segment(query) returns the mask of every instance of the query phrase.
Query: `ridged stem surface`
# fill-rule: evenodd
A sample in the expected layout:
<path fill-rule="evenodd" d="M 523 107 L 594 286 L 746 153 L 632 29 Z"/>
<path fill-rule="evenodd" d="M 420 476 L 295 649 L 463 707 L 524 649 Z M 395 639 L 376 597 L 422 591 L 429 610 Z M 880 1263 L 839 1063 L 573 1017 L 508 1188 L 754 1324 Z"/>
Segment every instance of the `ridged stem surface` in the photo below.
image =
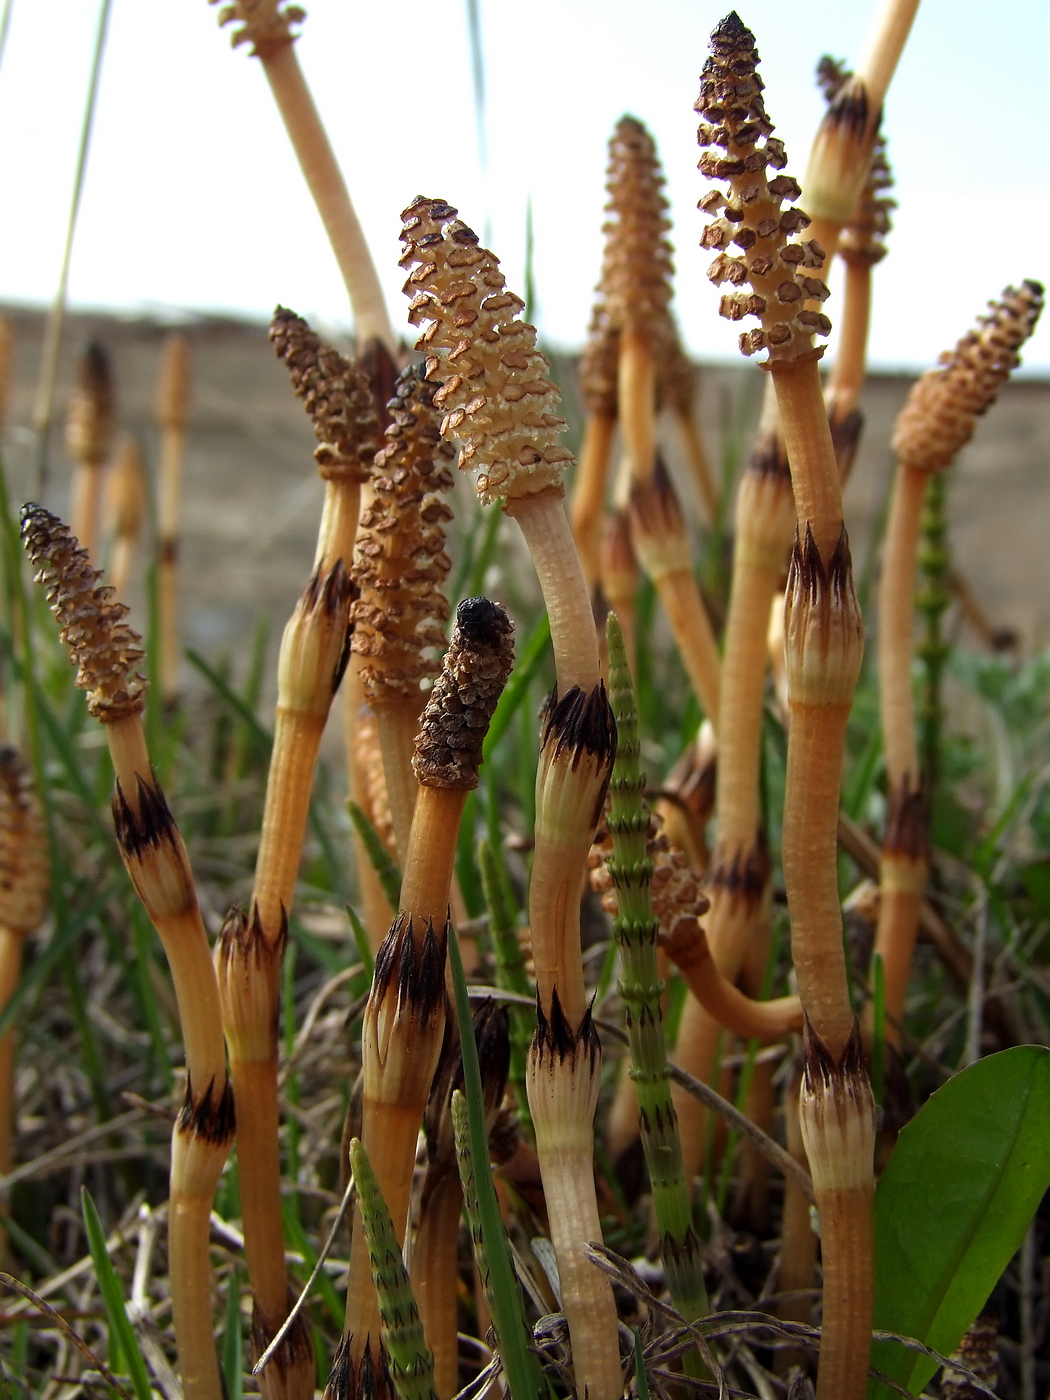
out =
<path fill-rule="evenodd" d="M 558 688 L 563 695 L 574 685 L 589 692 L 599 680 L 598 648 L 587 585 L 559 493 L 546 491 L 538 495 L 508 499 L 505 510 L 517 520 L 533 560 L 550 620 Z"/>
<path fill-rule="evenodd" d="M 618 731 L 617 755 L 612 777 L 609 826 L 613 841 L 613 857 L 608 864 L 616 889 L 618 912 L 613 929 L 623 959 L 620 987 L 630 1041 L 631 1074 L 637 1093 L 641 1138 L 650 1180 L 663 1260 L 673 1304 L 689 1322 L 706 1315 L 708 1304 L 698 1238 L 693 1230 L 689 1189 L 685 1178 L 676 1116 L 671 1097 L 656 942 L 659 925 L 652 912 L 650 891 L 653 863 L 646 850 L 650 817 L 644 801 L 645 778 L 641 772 L 637 712 L 622 639 L 614 622 L 609 627 L 611 701 Z"/>
<path fill-rule="evenodd" d="M 841 782 L 841 765 L 849 707 L 795 704 L 791 708 L 790 750 L 797 779 L 788 782 L 783 816 L 782 861 L 791 917 L 792 956 L 803 1006 L 815 1029 L 836 1057 L 842 1054 L 853 1025 L 842 938 L 842 920 L 837 877 L 837 832 Z"/>
<path fill-rule="evenodd" d="M 373 337 L 381 341 L 392 355 L 397 353 L 397 344 L 372 258 L 330 143 L 298 61 L 293 43 L 289 42 L 268 48 L 260 56 L 272 91 L 328 237 L 351 302 L 358 344 L 363 344 Z"/>
<path fill-rule="evenodd" d="M 457 1171 L 453 1171 L 438 1185 L 423 1211 L 412 1249 L 412 1282 L 427 1344 L 433 1354 L 435 1386 L 440 1400 L 451 1400 L 458 1390 L 458 1236 L 463 1203 L 462 1188 Z"/>
<path fill-rule="evenodd" d="M 636 324 L 627 324 L 621 332 L 618 371 L 618 402 L 621 431 L 631 478 L 640 483 L 648 483 L 654 470 L 656 457 L 655 419 L 656 391 L 656 373 L 651 334 Z"/>
<path fill-rule="evenodd" d="M 178 610 L 178 559 L 180 540 L 180 523 L 185 433 L 183 427 L 167 426 L 162 431 L 159 469 L 158 528 L 159 555 L 157 580 L 161 645 L 160 655 L 161 689 L 166 698 L 177 693 L 181 651 Z"/>
<path fill-rule="evenodd" d="M 588 590 L 593 590 L 599 579 L 605 497 L 612 443 L 616 428 L 616 419 L 606 414 L 591 412 L 587 417 L 571 506 L 571 524 Z"/>
<path fill-rule="evenodd" d="M 709 618 L 692 571 L 675 569 L 656 576 L 654 582 L 672 630 L 684 666 L 696 695 L 706 716 L 718 732 L 720 709 L 721 661 Z"/>
<path fill-rule="evenodd" d="M 419 728 L 420 712 L 424 697 L 419 695 L 401 702 L 373 704 L 382 754 L 387 796 L 399 860 L 404 861 L 410 848 L 410 835 L 419 786 L 412 765 L 415 737 Z"/>
<path fill-rule="evenodd" d="M 290 911 L 297 881 L 317 759 L 325 722 L 323 717 L 279 708 L 276 715 L 275 734 L 267 786 L 253 896 L 264 931 L 272 942 L 279 935 L 284 915 Z"/>
<path fill-rule="evenodd" d="M 892 787 L 918 786 L 919 772 L 912 676 L 914 611 L 920 523 L 928 474 L 901 462 L 894 479 L 879 592 L 878 674 L 887 775 Z"/>

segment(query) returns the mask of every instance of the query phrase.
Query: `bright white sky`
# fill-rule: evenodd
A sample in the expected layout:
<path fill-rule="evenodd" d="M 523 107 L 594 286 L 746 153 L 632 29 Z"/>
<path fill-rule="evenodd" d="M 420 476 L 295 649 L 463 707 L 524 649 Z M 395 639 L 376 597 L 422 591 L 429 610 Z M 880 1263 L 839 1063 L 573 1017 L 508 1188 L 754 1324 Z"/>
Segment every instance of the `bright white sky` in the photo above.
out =
<path fill-rule="evenodd" d="M 688 346 L 701 356 L 733 356 L 737 330 L 719 321 L 699 238 L 694 101 L 709 31 L 722 15 L 724 0 L 480 0 L 487 77 L 488 178 L 479 167 L 464 0 L 406 5 L 387 0 L 309 0 L 298 53 L 331 136 L 384 280 L 395 325 L 404 324 L 398 256 L 399 211 L 418 193 L 447 198 L 481 234 L 487 227 L 512 287 L 522 290 L 527 196 L 534 205 L 540 331 L 556 345 L 580 344 L 599 265 L 606 142 L 617 118 L 627 110 L 650 126 L 667 170 L 678 262 L 677 309 Z M 279 300 L 330 327 L 348 322 L 347 300 L 258 63 L 230 46 L 205 0 L 115 0 L 70 286 L 72 304 L 136 309 L 191 308 L 267 315 Z M 1050 83 L 1032 74 L 1050 56 L 1050 5 L 1043 0 L 924 0 L 887 104 L 885 125 L 900 203 L 889 256 L 877 271 L 872 358 L 881 364 L 925 366 L 964 332 L 990 295 L 1026 276 L 1050 282 L 1050 168 L 1044 141 L 1050 126 Z M 45 302 L 56 283 L 97 8 L 91 0 L 12 0 L 11 25 L 0 77 L 0 299 Z M 740 14 L 757 36 L 770 114 L 788 148 L 788 171 L 801 178 L 822 105 L 811 76 L 821 51 L 855 61 L 869 21 L 868 0 L 842 0 L 804 10 L 780 0 L 744 0 Z M 1050 372 L 1050 313 L 1025 354 L 1028 368 Z"/>

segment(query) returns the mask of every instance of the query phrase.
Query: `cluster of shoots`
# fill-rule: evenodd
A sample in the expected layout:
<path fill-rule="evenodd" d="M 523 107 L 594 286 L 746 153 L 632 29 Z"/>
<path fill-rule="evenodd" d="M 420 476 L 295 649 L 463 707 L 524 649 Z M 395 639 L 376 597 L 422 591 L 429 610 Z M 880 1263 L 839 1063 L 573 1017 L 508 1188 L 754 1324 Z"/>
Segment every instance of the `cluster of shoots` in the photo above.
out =
<path fill-rule="evenodd" d="M 288 1271 L 288 1194 L 282 1176 L 282 1016 L 294 969 L 287 966 L 316 769 L 341 687 L 358 880 L 351 915 L 365 977 L 356 989 L 360 1031 L 340 1161 L 349 1227 L 344 1324 L 327 1373 L 325 1400 L 453 1400 L 465 1376 L 464 1316 L 489 1363 L 476 1394 L 504 1374 L 512 1400 L 537 1400 L 544 1382 L 586 1400 L 621 1400 L 630 1378 L 622 1285 L 646 1286 L 603 1242 L 613 1196 L 623 1226 L 633 1206 L 625 1168 L 637 1148 L 652 1199 L 653 1320 L 636 1335 L 635 1357 L 668 1387 L 725 1387 L 710 1294 L 716 1250 L 704 1242 L 725 1192 L 696 1195 L 698 1177 L 729 1170 L 730 1153 L 712 1109 L 749 1134 L 738 1209 L 756 1233 L 767 1224 L 770 1162 L 784 1171 L 777 1309 L 793 1347 L 775 1364 L 791 1397 L 815 1374 L 817 1400 L 862 1400 L 872 1335 L 876 1106 L 868 1069 L 902 1041 L 909 972 L 930 869 L 929 792 L 917 742 L 911 679 L 917 552 L 929 480 L 952 463 L 1013 368 L 1043 306 L 1036 282 L 1009 289 L 911 394 L 893 433 L 897 463 L 877 612 L 887 808 L 874 931 L 878 1005 L 861 1017 L 844 946 L 839 861 L 844 749 L 865 644 L 841 493 L 859 438 L 873 270 L 887 253 L 891 177 L 879 117 L 916 5 L 890 0 L 854 72 L 826 58 L 817 73 L 829 105 L 800 185 L 767 112 L 755 38 L 735 12 L 716 25 L 699 83 L 700 244 L 743 353 L 768 373 L 763 419 L 736 490 L 731 574 L 720 631 L 698 582 L 696 538 L 722 516 L 698 420 L 698 383 L 674 322 L 671 226 L 658 153 L 643 123 L 624 115 L 610 139 L 604 258 L 580 374 L 586 419 L 579 465 L 567 445 L 551 368 L 497 259 L 444 198 L 418 196 L 402 214 L 401 261 L 417 360 L 399 347 L 353 207 L 294 51 L 302 10 L 279 0 L 233 0 L 219 18 L 262 64 L 347 286 L 358 334 L 353 358 L 324 343 L 299 315 L 278 306 L 269 335 L 312 424 L 323 494 L 314 560 L 279 647 L 272 746 L 250 898 L 228 911 L 211 946 L 186 850 L 148 751 L 143 647 L 121 600 L 142 534 L 147 496 L 141 449 L 124 438 L 109 479 L 112 589 L 96 566 L 116 400 L 106 353 L 93 345 L 82 360 L 66 437 L 75 466 L 72 531 L 39 504 L 22 508 L 22 538 L 113 762 L 113 822 L 123 863 L 168 958 L 186 1061 L 172 1141 L 168 1238 L 171 1301 L 182 1386 L 190 1400 L 221 1400 L 208 1253 L 215 1191 L 234 1143 L 256 1377 L 265 1400 L 310 1400 L 323 1365 L 309 1309 Z M 446 535 L 456 468 L 473 476 L 480 509 L 515 519 L 549 619 L 554 682 L 536 723 L 514 682 L 514 623 L 497 600 L 448 597 L 456 550 Z M 0 746 L 0 1008 L 17 992 L 23 943 L 47 918 L 50 834 L 22 759 Z M 186 336 L 167 339 L 158 394 L 157 571 L 159 691 L 179 705 L 178 546 L 191 365 Z M 510 862 L 494 776 L 479 878 L 488 917 L 471 922 L 480 991 L 472 1015 L 460 951 L 475 801 L 494 717 L 516 706 L 535 729 L 534 819 Z M 652 585 L 704 722 L 655 796 L 646 787 L 640 710 L 636 602 L 643 574 Z M 613 1006 L 620 1006 L 626 1047 L 603 1136 L 611 1171 L 595 1158 L 595 1123 Z M 827 383 L 821 377 L 830 261 L 847 266 L 840 349 Z M 0 1172 L 12 1168 L 13 1040 L 0 1038 Z M 791 983 L 772 987 L 778 859 L 790 924 Z M 787 730 L 783 811 L 770 823 L 767 732 Z M 588 883 L 609 913 L 609 955 L 597 979 L 586 907 Z M 691 472 L 680 493 L 660 447 L 664 411 Z M 738 1110 L 724 1100 L 732 1038 L 745 1043 Z M 0 425 L 5 413 L 10 343 L 0 322 Z M 822 1299 L 817 1346 L 807 1351 L 819 1252 Z M 787 1083 L 782 1149 L 773 1140 L 776 1084 Z M 767 706 L 771 668 L 782 703 Z"/>

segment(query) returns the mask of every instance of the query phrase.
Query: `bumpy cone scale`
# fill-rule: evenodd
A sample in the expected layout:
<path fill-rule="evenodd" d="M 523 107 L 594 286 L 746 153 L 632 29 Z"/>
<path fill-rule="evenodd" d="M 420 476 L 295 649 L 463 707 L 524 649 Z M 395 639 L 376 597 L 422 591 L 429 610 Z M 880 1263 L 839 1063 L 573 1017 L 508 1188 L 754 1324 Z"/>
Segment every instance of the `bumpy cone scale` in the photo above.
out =
<path fill-rule="evenodd" d="M 355 626 L 351 650 L 361 658 L 359 676 L 366 700 L 377 716 L 388 795 L 400 857 L 406 855 L 417 787 L 411 765 L 413 741 L 425 695 L 421 683 L 440 672 L 440 662 L 425 653 L 444 644 L 443 626 L 451 612 L 442 590 L 452 563 L 445 551 L 445 526 L 453 511 L 440 495 L 452 489 L 454 450 L 440 438 L 440 416 L 433 407 L 435 386 L 427 384 L 415 367 L 403 371 L 388 409 L 391 421 L 386 431 L 386 444 L 376 456 L 371 499 L 362 516 L 352 575 L 361 593 L 350 613 Z"/>

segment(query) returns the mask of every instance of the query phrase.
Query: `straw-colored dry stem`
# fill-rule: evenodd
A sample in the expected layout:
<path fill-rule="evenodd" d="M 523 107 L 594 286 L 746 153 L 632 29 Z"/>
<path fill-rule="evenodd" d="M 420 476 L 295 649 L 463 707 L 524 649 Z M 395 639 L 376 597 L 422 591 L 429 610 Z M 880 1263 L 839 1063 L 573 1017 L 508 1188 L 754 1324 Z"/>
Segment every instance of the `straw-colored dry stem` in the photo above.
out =
<path fill-rule="evenodd" d="M 74 463 L 71 512 L 72 532 L 91 556 L 97 555 L 104 472 L 111 444 L 115 411 L 112 371 L 108 354 L 99 343 L 91 342 L 78 364 L 77 385 L 68 410 L 66 428 L 66 447 Z"/>
<path fill-rule="evenodd" d="M 694 996 L 717 1022 L 736 1036 L 772 1041 L 801 1029 L 803 1021 L 801 1002 L 797 996 L 791 995 L 767 1001 L 758 1001 L 749 997 L 720 973 L 702 929 L 698 929 L 695 934 L 684 932 L 667 940 L 666 947 Z"/>
<path fill-rule="evenodd" d="M 605 496 L 608 470 L 616 424 L 615 416 L 590 411 L 587 417 L 576 482 L 571 505 L 571 527 L 580 557 L 585 583 L 592 592 L 601 575 L 601 547 Z"/>
<path fill-rule="evenodd" d="M 157 577 L 160 635 L 160 686 L 165 699 L 172 699 L 177 693 L 181 653 L 178 610 L 178 564 L 184 452 L 189 403 L 191 364 L 189 342 L 184 334 L 174 334 L 168 338 L 163 349 L 157 396 L 157 417 L 161 432 L 157 523 L 159 556 Z"/>
<path fill-rule="evenodd" d="M 800 1123 L 819 1213 L 824 1286 L 820 1358 L 816 1392 L 818 1400 L 862 1400 L 866 1393 L 873 1304 L 873 1220 L 875 1121 L 874 1101 L 863 1064 L 859 1035 L 855 1026 L 840 1056 L 833 1056 L 812 1030 L 807 1031 L 804 1074 L 800 1100 Z"/>
<path fill-rule="evenodd" d="M 586 1257 L 585 1246 L 602 1240 L 593 1176 L 593 1120 L 600 1082 L 601 1050 L 588 1014 L 574 1034 L 555 995 L 549 1019 L 541 1008 L 537 1033 L 528 1061 L 527 1086 L 552 1240 L 557 1260 L 563 1308 L 568 1322 L 576 1394 L 595 1400 L 619 1400 L 623 1384 L 619 1358 L 617 1313 L 610 1280 Z"/>
<path fill-rule="evenodd" d="M 145 469 L 137 440 L 129 433 L 120 439 L 109 475 L 106 497 L 106 518 L 113 539 L 108 571 L 116 596 L 124 595 L 129 584 L 136 554 L 140 543 L 147 506 L 147 491 Z"/>
<path fill-rule="evenodd" d="M 259 57 L 309 189 L 319 213 L 350 299 L 359 345 L 377 337 L 392 355 L 397 353 L 397 345 L 374 264 L 332 147 L 295 53 L 291 26 L 304 19 L 304 11 L 295 5 L 283 5 L 270 0 L 258 5 L 251 0 L 236 0 L 222 9 L 219 23 L 235 22 L 242 27 L 233 32 L 232 44 L 250 43 L 253 56 Z"/>

